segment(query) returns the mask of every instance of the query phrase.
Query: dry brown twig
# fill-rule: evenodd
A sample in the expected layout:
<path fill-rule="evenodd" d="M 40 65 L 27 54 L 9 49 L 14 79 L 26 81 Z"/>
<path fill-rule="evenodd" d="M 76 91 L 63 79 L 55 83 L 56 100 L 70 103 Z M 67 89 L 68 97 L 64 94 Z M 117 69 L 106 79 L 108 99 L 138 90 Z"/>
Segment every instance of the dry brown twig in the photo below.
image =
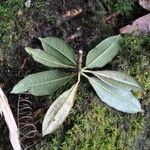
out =
<path fill-rule="evenodd" d="M 11 144 L 14 150 L 21 150 L 21 145 L 19 139 L 19 131 L 16 124 L 14 117 L 9 104 L 7 98 L 1 88 L 0 89 L 0 112 L 1 116 L 3 113 L 4 118 L 9 130 L 9 136 Z"/>

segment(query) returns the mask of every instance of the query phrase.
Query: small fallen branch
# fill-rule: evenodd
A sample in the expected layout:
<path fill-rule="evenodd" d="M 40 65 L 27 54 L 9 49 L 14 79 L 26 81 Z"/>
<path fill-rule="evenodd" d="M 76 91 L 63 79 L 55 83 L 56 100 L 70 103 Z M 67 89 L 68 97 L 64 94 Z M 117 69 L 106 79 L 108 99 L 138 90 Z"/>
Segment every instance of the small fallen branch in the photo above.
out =
<path fill-rule="evenodd" d="M 0 89 L 0 112 L 1 116 L 3 114 L 5 121 L 9 129 L 9 135 L 10 141 L 14 150 L 21 150 L 21 147 L 19 139 L 19 131 L 18 129 L 13 115 L 9 104 L 7 98 L 3 92 L 1 88 Z"/>

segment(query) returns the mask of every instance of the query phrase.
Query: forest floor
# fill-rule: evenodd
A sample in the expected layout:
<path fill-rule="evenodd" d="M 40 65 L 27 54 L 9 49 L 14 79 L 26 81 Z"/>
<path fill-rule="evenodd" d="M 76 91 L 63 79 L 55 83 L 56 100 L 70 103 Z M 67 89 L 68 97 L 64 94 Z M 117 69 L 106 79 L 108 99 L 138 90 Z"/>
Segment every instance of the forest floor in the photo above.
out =
<path fill-rule="evenodd" d="M 141 7 L 140 7 L 137 0 L 127 0 L 121 1 L 101 0 L 40 0 L 32 1 L 30 9 L 24 6 L 25 0 L 1 0 L 0 5 L 0 84 L 8 98 L 10 104 L 17 121 L 17 109 L 18 95 L 10 94 L 10 92 L 16 83 L 29 74 L 49 69 L 36 62 L 25 52 L 24 48 L 28 46 L 33 48 L 42 46 L 37 37 L 42 37 L 53 36 L 58 37 L 64 40 L 74 48 L 76 55 L 79 49 L 84 50 L 84 56 L 102 40 L 110 36 L 120 34 L 118 29 L 132 23 L 135 19 L 149 13 Z M 50 105 L 63 90 L 68 88 L 67 86 L 55 93 L 53 97 L 36 97 L 28 95 L 22 95 L 22 97 L 30 100 L 32 104 L 33 116 L 33 122 L 36 127 L 39 134 L 27 140 L 22 141 L 25 147 L 32 146 L 28 149 L 35 150 L 109 150 L 150 150 L 150 61 L 150 37 L 141 35 L 136 36 L 130 35 L 123 35 L 120 52 L 115 59 L 103 68 L 103 70 L 119 70 L 132 76 L 141 84 L 144 89 L 144 92 L 137 92 L 133 94 L 140 100 L 144 112 L 132 115 L 119 112 L 107 106 L 99 100 L 95 93 L 85 79 L 83 79 L 78 91 L 75 104 L 69 116 L 62 126 L 54 133 L 43 138 L 41 135 L 41 126 L 43 118 Z M 8 130 L 3 118 L 1 116 L 0 131 L 0 150 L 12 150 L 8 136 Z M 118 15 L 111 16 L 117 11 Z"/>

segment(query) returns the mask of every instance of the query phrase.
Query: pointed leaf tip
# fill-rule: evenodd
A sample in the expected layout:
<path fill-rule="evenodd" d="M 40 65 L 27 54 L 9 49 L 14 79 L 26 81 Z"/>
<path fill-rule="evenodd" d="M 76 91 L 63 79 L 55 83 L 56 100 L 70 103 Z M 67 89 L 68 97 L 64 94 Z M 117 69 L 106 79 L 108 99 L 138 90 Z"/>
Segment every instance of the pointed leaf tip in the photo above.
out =
<path fill-rule="evenodd" d="M 21 93 L 23 93 L 27 92 L 36 96 L 48 95 L 52 95 L 57 89 L 65 84 L 75 76 L 67 73 L 65 73 L 61 71 L 52 70 L 50 71 L 46 71 L 29 75 L 22 80 L 16 85 L 15 86 L 11 92 L 12 93 L 16 94 Z"/>
<path fill-rule="evenodd" d="M 72 66 L 65 64 L 57 58 L 53 56 L 50 55 L 44 51 L 39 49 L 35 49 L 27 47 L 25 49 L 27 53 L 31 55 L 32 56 L 34 60 L 44 65 L 53 68 L 51 67 L 66 68 L 74 68 L 74 66 Z"/>
<path fill-rule="evenodd" d="M 137 81 L 136 82 L 134 78 L 127 75 L 121 72 L 117 71 L 112 71 L 106 70 L 108 71 L 91 71 L 91 73 L 101 80 L 107 84 L 111 86 L 119 89 L 136 91 L 141 91 L 143 90 L 139 83 Z"/>
<path fill-rule="evenodd" d="M 118 89 L 113 87 L 109 85 L 97 78 L 93 77 L 88 77 L 89 82 L 90 82 L 100 99 L 108 105 L 116 109 L 117 110 L 128 113 L 133 113 L 142 112 L 141 106 L 138 100 L 132 95 L 131 91 L 123 90 Z"/>
<path fill-rule="evenodd" d="M 84 68 L 91 68 L 100 67 L 100 68 L 104 66 L 114 58 L 117 54 L 119 52 L 120 46 L 119 41 L 120 43 L 121 35 L 116 35 L 118 36 L 112 36 L 108 38 L 107 38 L 100 43 L 93 49 L 88 53 L 86 60 L 86 67 Z"/>
<path fill-rule="evenodd" d="M 73 106 L 76 92 L 77 91 L 78 83 L 76 83 L 76 84 L 72 86 L 69 90 L 66 91 L 55 100 L 48 110 L 44 118 L 44 120 L 42 126 L 42 132 L 43 136 L 48 135 L 46 134 L 50 134 L 60 126 L 65 120 L 69 114 L 70 111 Z"/>
<path fill-rule="evenodd" d="M 77 65 L 76 60 L 75 54 L 73 49 L 66 43 L 61 39 L 54 37 L 48 37 L 44 38 L 39 38 L 40 42 L 41 41 L 44 51 L 50 55 L 55 57 L 60 60 L 65 64 L 68 65 L 75 66 Z"/>

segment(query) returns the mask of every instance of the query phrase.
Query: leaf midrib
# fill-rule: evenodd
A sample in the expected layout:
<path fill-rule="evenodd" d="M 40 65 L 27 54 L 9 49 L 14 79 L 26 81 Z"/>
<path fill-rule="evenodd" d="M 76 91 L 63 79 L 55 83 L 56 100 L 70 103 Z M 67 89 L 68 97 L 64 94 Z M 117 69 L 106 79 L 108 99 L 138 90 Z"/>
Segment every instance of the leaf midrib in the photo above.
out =
<path fill-rule="evenodd" d="M 99 84 L 92 79 L 91 78 L 92 81 L 102 88 L 109 93 L 111 93 L 113 96 L 118 98 L 121 99 L 121 100 L 126 102 L 136 107 L 138 106 L 135 105 L 133 105 L 135 104 L 131 102 L 127 100 L 127 101 L 124 100 L 125 98 L 120 97 L 111 92 L 112 91 L 106 90 L 108 89 L 104 87 Z M 103 82 L 103 81 L 102 80 L 102 82 Z M 138 108 L 139 108 L 140 107 L 138 107 Z"/>
<path fill-rule="evenodd" d="M 46 44 L 50 46 L 50 47 L 58 52 L 65 57 L 75 65 L 77 64 L 69 58 L 64 54 L 62 53 L 57 49 L 48 44 L 46 41 L 44 41 Z"/>
<path fill-rule="evenodd" d="M 116 81 L 120 83 L 122 83 L 127 85 L 133 86 L 133 87 L 140 88 L 140 87 L 130 83 L 130 82 L 126 82 L 125 81 L 123 82 L 121 80 L 113 80 L 112 78 L 107 77 L 105 75 L 100 75 L 101 74 L 95 73 L 95 75 L 98 77 L 101 76 L 109 80 Z M 93 73 L 94 74 L 94 73 Z M 97 75 L 96 74 L 97 74 Z"/>
<path fill-rule="evenodd" d="M 95 59 L 88 64 L 89 65 L 84 68 L 87 68 L 98 59 L 98 58 L 103 56 L 110 48 L 114 43 L 114 42 L 119 39 L 116 38 L 107 49 L 103 52 Z M 96 48 L 96 47 L 95 46 L 95 48 Z"/>
<path fill-rule="evenodd" d="M 33 85 L 31 86 L 26 86 L 27 90 L 29 87 L 30 89 L 36 86 L 38 86 L 44 84 L 48 84 L 52 82 L 57 82 L 55 81 L 63 80 L 68 78 L 72 78 L 74 76 L 72 75 L 70 76 L 69 76 L 57 79 L 48 81 L 41 82 Z M 30 80 L 29 78 L 28 80 Z"/>
<path fill-rule="evenodd" d="M 52 121 L 55 117 L 56 115 L 57 117 L 58 112 L 59 114 L 59 110 L 60 110 L 68 99 L 71 95 L 71 94 L 74 89 L 75 88 L 76 88 L 77 85 L 75 85 L 73 89 L 71 90 L 66 99 L 60 107 L 59 106 L 60 109 L 58 109 L 58 110 L 53 118 L 50 122 L 49 120 L 50 124 L 49 122 L 50 125 Z M 48 130 L 48 126 L 47 129 L 46 128 L 45 132 Z"/>
<path fill-rule="evenodd" d="M 34 56 L 32 53 L 33 57 L 37 56 L 36 57 L 48 62 L 54 64 L 58 65 L 63 66 L 66 68 L 69 67 L 74 68 L 74 66 L 68 65 L 63 64 L 63 62 L 61 63 L 57 63 L 54 61 L 50 61 L 49 59 L 45 59 L 44 57 L 40 57 L 40 56 L 36 54 Z M 53 59 L 57 60 L 56 61 L 60 61 L 60 62 L 62 61 L 58 60 L 57 59 L 52 56 L 48 56 L 51 57 L 53 57 Z"/>

